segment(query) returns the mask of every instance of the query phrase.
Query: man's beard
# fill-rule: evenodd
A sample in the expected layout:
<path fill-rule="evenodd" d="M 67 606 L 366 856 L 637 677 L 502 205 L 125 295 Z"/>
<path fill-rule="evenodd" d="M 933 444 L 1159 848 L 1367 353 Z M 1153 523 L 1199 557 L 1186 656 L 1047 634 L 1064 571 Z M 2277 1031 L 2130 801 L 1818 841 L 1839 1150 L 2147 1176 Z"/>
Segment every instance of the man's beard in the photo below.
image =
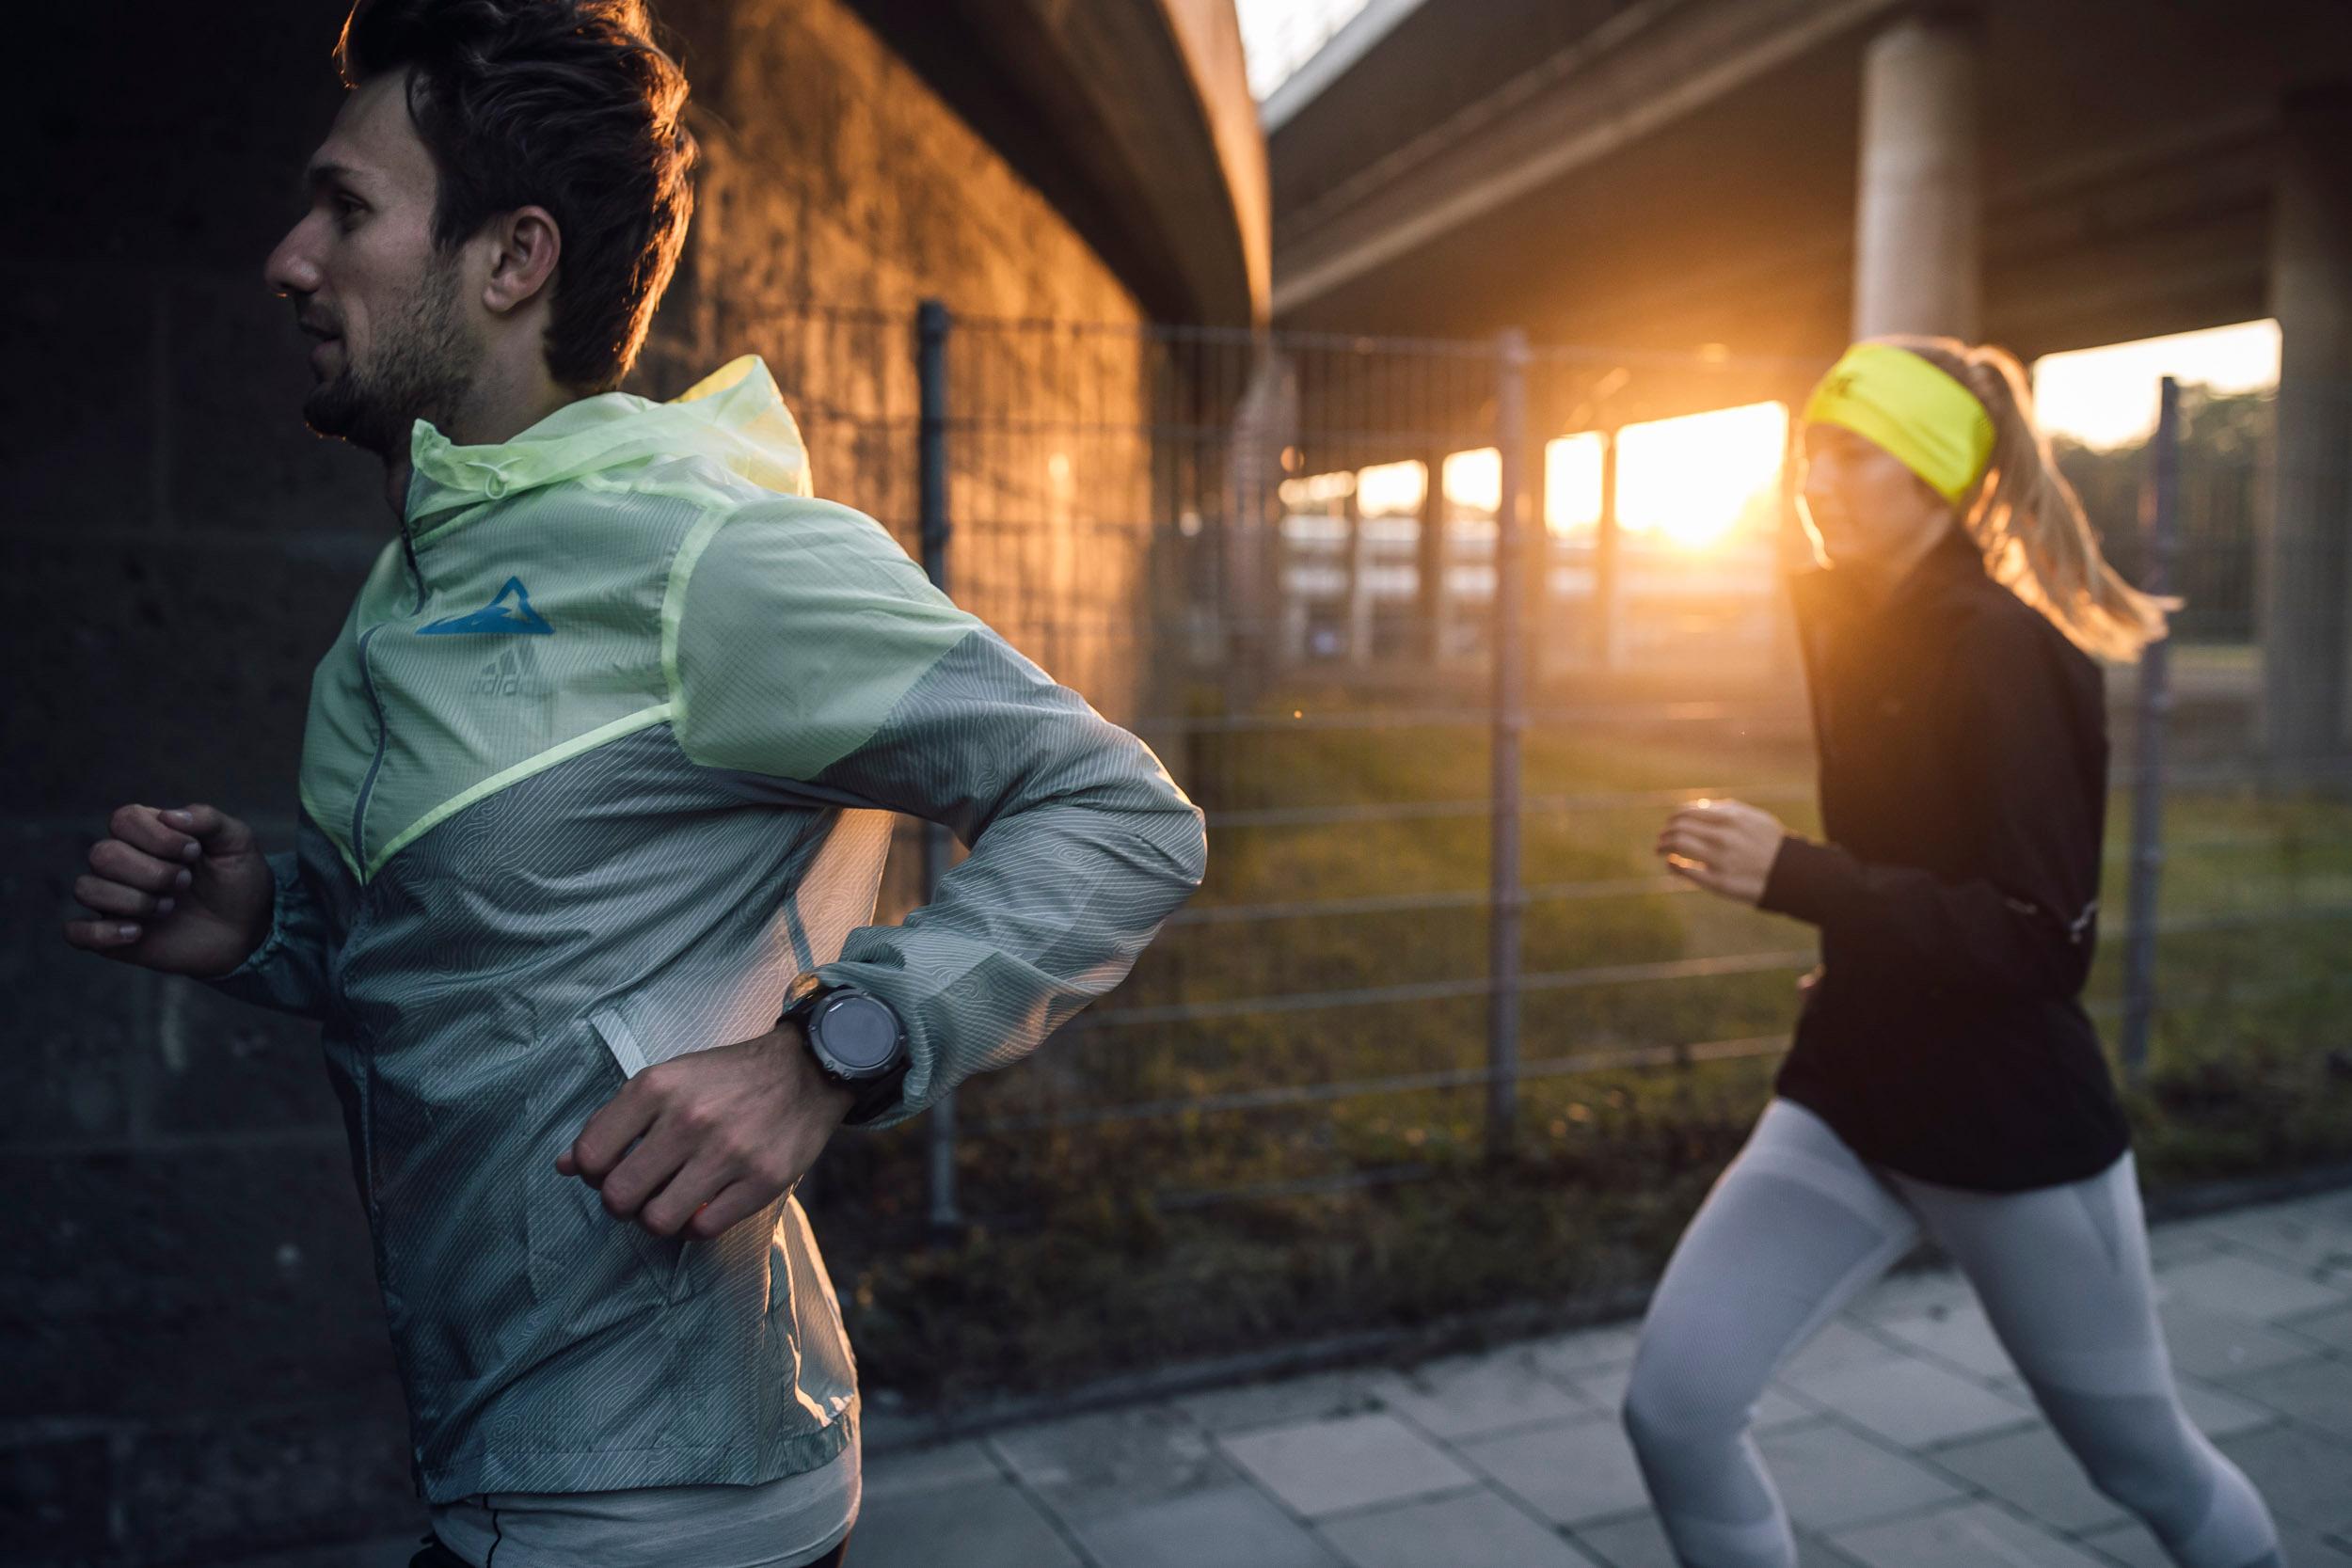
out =
<path fill-rule="evenodd" d="M 426 269 L 404 313 L 384 325 L 375 356 L 364 365 L 352 355 L 344 339 L 344 365 L 335 376 L 312 388 L 303 406 L 307 425 L 321 436 L 340 436 L 380 456 L 406 455 L 415 420 L 422 417 L 443 424 L 455 413 L 479 367 L 482 350 L 465 334 L 458 310 L 460 270 L 453 257 L 445 261 L 437 259 Z"/>

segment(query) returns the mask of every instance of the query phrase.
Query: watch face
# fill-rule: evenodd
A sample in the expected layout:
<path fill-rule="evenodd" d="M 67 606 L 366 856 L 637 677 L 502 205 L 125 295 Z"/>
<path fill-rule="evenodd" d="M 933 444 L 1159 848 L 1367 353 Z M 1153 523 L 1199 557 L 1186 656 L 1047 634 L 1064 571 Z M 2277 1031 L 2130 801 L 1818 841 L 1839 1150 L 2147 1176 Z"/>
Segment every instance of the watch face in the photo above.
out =
<path fill-rule="evenodd" d="M 851 1074 L 878 1072 L 891 1065 L 898 1049 L 899 1030 L 897 1017 L 887 1005 L 873 997 L 851 994 L 830 999 L 819 1010 L 813 1023 L 824 1054 L 832 1059 L 843 1070 Z"/>

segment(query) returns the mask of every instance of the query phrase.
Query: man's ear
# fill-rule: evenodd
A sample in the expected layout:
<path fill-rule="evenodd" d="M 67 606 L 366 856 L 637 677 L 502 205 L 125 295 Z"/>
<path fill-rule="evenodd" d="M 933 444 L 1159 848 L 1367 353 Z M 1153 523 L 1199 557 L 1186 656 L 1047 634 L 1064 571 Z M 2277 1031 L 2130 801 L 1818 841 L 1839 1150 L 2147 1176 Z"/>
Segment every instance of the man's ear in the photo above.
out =
<path fill-rule="evenodd" d="M 483 304 L 495 314 L 507 315 L 543 294 L 555 276 L 562 245 L 560 230 L 552 215 L 545 208 L 533 205 L 521 207 L 493 222 L 488 236 L 492 243 L 489 271 L 484 288 Z"/>

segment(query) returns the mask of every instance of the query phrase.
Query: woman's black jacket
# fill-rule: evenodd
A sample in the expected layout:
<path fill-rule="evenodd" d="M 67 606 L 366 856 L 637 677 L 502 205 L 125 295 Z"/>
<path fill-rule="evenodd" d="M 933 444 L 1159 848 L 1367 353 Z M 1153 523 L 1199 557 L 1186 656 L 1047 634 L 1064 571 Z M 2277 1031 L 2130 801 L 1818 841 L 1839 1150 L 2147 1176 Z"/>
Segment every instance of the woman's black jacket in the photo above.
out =
<path fill-rule="evenodd" d="M 2107 752 L 2102 671 L 2040 614 L 1989 577 L 1974 543 L 1957 528 L 1880 605 L 1851 605 L 1833 571 L 1798 578 L 1794 586 L 1819 752 L 1823 844 L 1790 835 L 1773 863 L 1760 906 L 1820 927 L 1823 967 L 1807 996 L 1777 1091 L 1820 1115 L 1863 1158 L 1925 1181 L 2011 1192 L 2079 1180 L 2103 1170 L 2124 1151 L 2128 1133 L 2097 1035 L 2078 1001 L 2095 949 Z"/>

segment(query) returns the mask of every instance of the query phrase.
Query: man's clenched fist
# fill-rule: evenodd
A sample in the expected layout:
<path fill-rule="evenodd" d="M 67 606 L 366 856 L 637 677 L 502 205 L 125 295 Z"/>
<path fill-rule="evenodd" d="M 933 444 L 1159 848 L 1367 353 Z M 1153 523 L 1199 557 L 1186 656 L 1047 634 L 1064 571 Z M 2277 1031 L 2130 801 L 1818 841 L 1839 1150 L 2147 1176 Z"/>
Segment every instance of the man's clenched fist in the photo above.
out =
<path fill-rule="evenodd" d="M 272 874 L 247 825 L 206 804 L 163 809 L 135 804 L 119 807 L 110 817 L 109 833 L 90 849 L 87 871 L 76 878 L 73 896 L 98 918 L 67 922 L 65 939 L 74 946 L 156 971 L 200 977 L 224 974 L 239 965 L 268 935 L 275 892 Z"/>

